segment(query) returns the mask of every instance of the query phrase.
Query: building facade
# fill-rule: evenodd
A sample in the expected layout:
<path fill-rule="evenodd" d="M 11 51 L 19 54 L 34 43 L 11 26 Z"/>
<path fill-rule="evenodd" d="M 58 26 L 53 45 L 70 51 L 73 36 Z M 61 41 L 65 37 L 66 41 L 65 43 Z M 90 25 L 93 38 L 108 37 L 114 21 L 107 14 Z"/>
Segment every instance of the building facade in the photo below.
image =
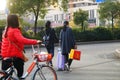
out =
<path fill-rule="evenodd" d="M 68 6 L 69 8 L 68 7 L 68 12 L 65 12 L 59 9 L 52 8 L 50 9 L 49 10 L 46 16 L 45 15 L 45 20 L 49 20 L 52 21 L 53 25 L 54 26 L 58 26 L 62 25 L 62 23 L 66 20 L 71 20 L 74 12 L 75 12 L 80 9 L 87 11 L 88 11 L 88 22 L 90 27 L 99 26 L 99 16 L 98 11 L 97 11 L 99 7 L 98 6 L 100 5 L 92 0 L 69 0 Z"/>
<path fill-rule="evenodd" d="M 52 22 L 52 26 L 62 26 L 63 22 L 66 20 L 72 20 L 73 13 L 80 9 L 87 11 L 88 11 L 88 22 L 90 27 L 99 26 L 99 16 L 98 12 L 99 6 L 99 2 L 101 2 L 104 0 L 96 0 L 96 2 L 93 0 L 69 0 L 68 6 L 68 10 L 67 12 L 63 12 L 65 11 L 58 9 L 60 8 L 55 8 L 51 6 L 51 7 L 48 8 L 48 13 L 46 14 L 44 19 L 45 21 L 50 20 Z M 0 20 L 2 19 L 6 19 L 6 18 L 8 11 L 0 11 Z M 29 19 L 33 21 L 34 21 L 33 15 L 32 17 L 31 15 Z"/>

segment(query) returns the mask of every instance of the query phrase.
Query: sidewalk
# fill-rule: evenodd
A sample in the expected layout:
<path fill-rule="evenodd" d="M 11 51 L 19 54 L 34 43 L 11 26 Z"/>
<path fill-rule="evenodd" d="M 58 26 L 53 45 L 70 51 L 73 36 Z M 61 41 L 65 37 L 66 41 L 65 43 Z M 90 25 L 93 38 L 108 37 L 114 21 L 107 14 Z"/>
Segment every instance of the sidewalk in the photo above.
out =
<path fill-rule="evenodd" d="M 81 45 L 90 44 L 94 44 L 107 43 L 113 43 L 120 42 L 120 40 L 108 40 L 104 41 L 94 41 L 82 42 L 76 42 L 77 45 Z M 25 48 L 31 48 L 31 45 L 26 45 Z M 57 44 L 56 42 L 55 46 L 59 46 L 58 42 Z"/>
<path fill-rule="evenodd" d="M 53 59 L 54 68 L 56 71 L 58 76 L 58 80 L 120 80 L 120 59 L 118 58 L 114 55 L 115 49 L 120 48 L 120 43 L 119 41 L 117 42 L 111 42 L 107 43 L 99 42 L 100 44 L 96 43 L 92 44 L 89 44 L 91 43 L 82 45 L 81 44 L 80 42 L 77 46 L 78 50 L 81 50 L 82 54 L 81 56 L 81 60 L 80 61 L 76 61 L 74 60 L 71 66 L 72 72 L 58 71 L 57 70 L 57 50 L 59 46 L 56 45 L 55 50 L 55 55 Z M 26 70 L 32 61 L 32 50 L 30 45 L 30 48 L 26 48 L 26 56 L 28 56 L 29 60 L 29 61 L 25 63 L 25 72 Z M 33 74 L 34 73 L 31 73 L 26 80 L 31 80 L 31 78 Z M 41 49 L 42 51 L 46 51 L 46 50 L 43 46 Z"/>
<path fill-rule="evenodd" d="M 114 50 L 119 46 L 120 48 L 120 43 L 118 42 L 114 42 L 116 43 L 106 43 L 102 44 L 104 43 L 98 44 L 90 44 L 78 45 L 78 49 L 82 51 L 81 59 L 80 61 L 76 61 L 74 60 L 71 67 L 72 68 L 72 72 L 61 72 L 57 71 L 58 76 L 59 80 L 120 80 L 120 59 L 117 58 L 114 54 Z M 56 64 L 56 57 L 54 60 L 54 64 Z M 56 66 L 55 67 L 56 69 Z"/>
<path fill-rule="evenodd" d="M 58 80 L 120 80 L 120 59 L 118 58 L 114 55 L 115 49 L 120 48 L 120 44 L 119 41 L 111 42 L 111 41 L 108 43 L 102 42 L 89 44 L 91 43 L 87 44 L 81 45 L 81 43 L 78 44 L 78 50 L 81 50 L 82 54 L 81 56 L 81 60 L 80 61 L 76 61 L 74 60 L 71 66 L 72 72 L 58 71 L 57 70 L 57 50 L 59 46 L 56 45 L 55 50 L 55 55 L 53 59 L 54 68 L 56 71 L 58 76 Z M 25 62 L 25 67 L 26 69 L 29 64 L 30 66 L 31 58 L 31 50 L 30 48 L 26 49 L 27 55 L 28 57 L 29 55 L 29 59 L 30 61 L 26 63 Z M 33 74 L 31 74 L 27 80 L 31 80 L 30 79 L 32 75 Z M 40 50 L 44 51 L 47 49 L 43 48 Z"/>

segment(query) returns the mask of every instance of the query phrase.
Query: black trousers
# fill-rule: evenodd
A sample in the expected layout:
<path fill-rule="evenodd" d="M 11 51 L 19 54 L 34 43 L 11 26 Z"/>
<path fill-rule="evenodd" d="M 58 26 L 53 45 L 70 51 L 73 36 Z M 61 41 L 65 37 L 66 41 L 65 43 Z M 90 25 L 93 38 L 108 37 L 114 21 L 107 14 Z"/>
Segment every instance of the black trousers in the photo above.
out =
<path fill-rule="evenodd" d="M 18 58 L 14 57 L 16 58 L 11 58 L 4 60 L 2 60 L 2 70 L 6 70 L 10 67 L 12 62 L 13 62 L 13 64 L 17 71 L 17 76 L 20 77 L 23 75 L 24 67 L 24 61 L 22 59 Z"/>
<path fill-rule="evenodd" d="M 48 45 L 50 46 L 46 46 L 47 52 L 50 54 L 52 54 L 52 59 L 54 56 L 54 45 Z M 53 64 L 51 59 L 50 64 Z"/>
<path fill-rule="evenodd" d="M 64 55 L 65 63 L 68 63 L 68 66 L 71 66 L 73 59 L 69 59 L 69 54 L 66 54 Z"/>

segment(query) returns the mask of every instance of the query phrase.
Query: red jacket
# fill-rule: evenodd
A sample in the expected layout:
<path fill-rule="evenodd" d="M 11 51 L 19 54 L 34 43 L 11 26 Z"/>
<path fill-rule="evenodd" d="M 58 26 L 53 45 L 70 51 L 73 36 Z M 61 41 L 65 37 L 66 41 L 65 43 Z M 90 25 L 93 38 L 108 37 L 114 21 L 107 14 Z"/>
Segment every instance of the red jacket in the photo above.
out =
<path fill-rule="evenodd" d="M 2 42 L 0 40 L 0 57 L 1 55 L 1 48 Z"/>
<path fill-rule="evenodd" d="M 11 26 L 8 30 L 7 34 L 7 38 L 3 38 L 2 41 L 2 46 L 1 53 L 3 58 L 8 57 L 17 57 L 22 59 L 23 57 L 22 52 L 24 48 L 24 45 L 28 45 L 37 44 L 37 40 L 29 39 L 26 38 L 22 36 L 22 35 L 21 31 L 17 28 L 11 28 Z M 16 44 L 18 47 L 17 47 L 13 44 Z M 17 48 L 19 47 L 19 49 Z M 14 43 L 11 43 L 12 42 Z"/>

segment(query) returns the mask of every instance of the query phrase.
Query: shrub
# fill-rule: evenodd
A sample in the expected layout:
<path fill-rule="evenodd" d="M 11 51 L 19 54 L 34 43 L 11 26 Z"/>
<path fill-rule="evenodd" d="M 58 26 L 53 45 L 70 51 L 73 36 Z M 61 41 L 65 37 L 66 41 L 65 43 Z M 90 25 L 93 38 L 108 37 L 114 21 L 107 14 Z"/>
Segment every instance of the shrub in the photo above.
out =
<path fill-rule="evenodd" d="M 101 27 L 97 27 L 99 28 L 95 28 L 94 31 L 97 37 L 97 40 L 112 40 L 113 38 L 113 33 L 109 30 L 107 28 Z"/>
<path fill-rule="evenodd" d="M 97 39 L 96 35 L 92 30 L 90 31 L 86 30 L 88 31 L 80 32 L 79 36 L 80 40 L 81 41 L 95 41 Z"/>
<path fill-rule="evenodd" d="M 76 41 L 80 41 L 80 29 L 78 28 L 73 28 L 73 34 L 75 38 Z"/>
<path fill-rule="evenodd" d="M 59 38 L 60 30 L 61 32 L 62 27 L 58 27 L 54 28 L 55 30 L 55 32 L 58 38 Z"/>
<path fill-rule="evenodd" d="M 38 36 L 38 39 L 42 40 L 43 36 L 45 35 L 45 31 L 43 30 L 42 30 L 38 32 L 36 36 L 37 38 Z"/>
<path fill-rule="evenodd" d="M 109 29 L 102 27 L 98 27 L 94 29 L 91 29 L 90 31 L 90 29 L 83 32 L 82 33 L 80 28 L 71 28 L 73 29 L 73 33 L 75 37 L 75 40 L 78 41 L 92 41 L 107 40 L 120 39 L 120 29 L 116 28 L 116 29 L 113 30 L 115 31 L 111 31 L 111 29 Z M 29 34 L 30 32 L 29 30 L 28 33 L 24 30 L 22 31 L 25 37 L 31 38 L 38 39 L 42 40 L 42 36 L 43 37 L 45 33 L 44 29 L 42 30 L 40 30 L 37 34 L 36 36 L 32 36 Z M 62 27 L 56 27 L 57 28 L 54 28 L 57 36 L 59 39 L 60 30 L 61 32 Z"/>
<path fill-rule="evenodd" d="M 113 35 L 114 33 L 114 39 L 120 39 L 120 28 L 114 28 Z"/>

